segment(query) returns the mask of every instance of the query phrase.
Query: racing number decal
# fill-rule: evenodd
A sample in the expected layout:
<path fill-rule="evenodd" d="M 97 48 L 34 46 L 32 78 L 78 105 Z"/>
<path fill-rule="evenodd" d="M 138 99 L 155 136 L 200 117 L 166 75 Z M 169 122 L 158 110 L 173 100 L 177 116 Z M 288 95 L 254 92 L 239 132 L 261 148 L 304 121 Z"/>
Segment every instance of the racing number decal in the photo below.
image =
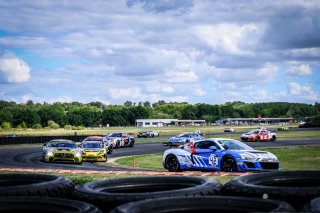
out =
<path fill-rule="evenodd" d="M 209 157 L 209 165 L 212 166 L 218 166 L 218 156 L 214 154 L 211 154 Z"/>

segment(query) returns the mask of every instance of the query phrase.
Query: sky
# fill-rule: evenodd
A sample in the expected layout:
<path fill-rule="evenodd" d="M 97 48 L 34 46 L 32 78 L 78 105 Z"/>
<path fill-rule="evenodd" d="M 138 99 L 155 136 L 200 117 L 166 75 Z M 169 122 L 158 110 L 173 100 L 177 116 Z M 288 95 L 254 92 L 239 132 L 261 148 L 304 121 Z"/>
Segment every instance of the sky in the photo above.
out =
<path fill-rule="evenodd" d="M 242 101 L 247 103 L 268 102 L 289 102 L 313 104 L 320 101 L 320 0 L 272 0 L 268 1 L 256 0 L 76 0 L 0 0 L 0 99 L 20 103 L 30 100 L 36 103 L 73 102 L 89 103 L 98 101 L 107 104 L 122 104 L 127 100 L 135 103 L 148 101 L 154 103 L 158 101 L 218 104 L 235 101 Z"/>

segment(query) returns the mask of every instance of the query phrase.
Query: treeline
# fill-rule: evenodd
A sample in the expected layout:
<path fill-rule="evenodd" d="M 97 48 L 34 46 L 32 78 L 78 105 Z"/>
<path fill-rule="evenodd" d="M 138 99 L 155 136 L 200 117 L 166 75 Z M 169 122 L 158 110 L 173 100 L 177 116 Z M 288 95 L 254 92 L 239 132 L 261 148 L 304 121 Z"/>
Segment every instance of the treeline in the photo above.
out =
<path fill-rule="evenodd" d="M 135 103 L 127 101 L 122 105 L 106 105 L 100 102 L 93 102 L 85 104 L 77 102 L 65 103 L 55 103 L 51 104 L 45 103 L 33 103 L 32 101 L 22 104 L 0 100 L 0 124 L 2 128 L 40 128 L 49 127 L 54 128 L 63 127 L 67 128 L 78 127 L 118 126 L 134 126 L 136 119 L 157 118 L 194 119 L 203 119 L 207 122 L 214 122 L 219 119 L 228 118 L 267 117 L 285 117 L 304 118 L 320 114 L 320 103 L 310 104 L 279 102 L 261 103 L 246 103 L 238 101 L 234 102 L 228 102 L 224 104 L 190 104 L 185 102 L 181 103 L 167 103 L 162 100 L 152 104 L 148 101 L 144 102 Z"/>

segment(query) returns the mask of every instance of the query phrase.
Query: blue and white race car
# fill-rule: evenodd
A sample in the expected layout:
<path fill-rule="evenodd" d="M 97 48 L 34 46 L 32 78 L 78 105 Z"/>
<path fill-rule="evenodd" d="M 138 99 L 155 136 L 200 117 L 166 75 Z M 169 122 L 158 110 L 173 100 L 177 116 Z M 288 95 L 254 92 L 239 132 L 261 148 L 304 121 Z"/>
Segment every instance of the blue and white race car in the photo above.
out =
<path fill-rule="evenodd" d="M 276 171 L 280 169 L 278 158 L 273 154 L 269 152 L 256 150 L 241 142 L 236 140 L 224 138 L 211 138 L 198 141 L 186 143 L 178 148 L 169 149 L 164 152 L 163 159 L 163 167 L 171 172 L 176 172 L 186 170 L 216 171 L 234 172 L 251 171 L 258 171 L 271 170 Z"/>
<path fill-rule="evenodd" d="M 169 138 L 168 142 L 164 142 L 163 145 L 174 146 L 179 146 L 185 143 L 192 142 L 190 141 L 195 141 L 204 139 L 204 137 L 197 133 L 193 132 L 185 132 L 181 134 L 173 137 Z"/>

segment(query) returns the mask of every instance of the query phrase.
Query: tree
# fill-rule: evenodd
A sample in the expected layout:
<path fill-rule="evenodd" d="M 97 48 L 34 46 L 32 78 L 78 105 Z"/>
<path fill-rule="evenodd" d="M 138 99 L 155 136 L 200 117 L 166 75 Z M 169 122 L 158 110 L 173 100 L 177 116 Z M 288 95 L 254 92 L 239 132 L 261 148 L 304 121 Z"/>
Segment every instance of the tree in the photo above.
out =
<path fill-rule="evenodd" d="M 58 126 L 60 125 L 55 122 L 51 120 L 49 120 L 48 123 L 48 127 L 52 129 L 59 129 L 60 126 Z"/>
<path fill-rule="evenodd" d="M 133 103 L 132 102 L 127 100 L 124 104 L 125 107 L 132 107 L 133 105 Z"/>
<path fill-rule="evenodd" d="M 9 122 L 3 122 L 1 126 L 2 129 L 7 130 L 12 128 L 11 123 Z"/>

